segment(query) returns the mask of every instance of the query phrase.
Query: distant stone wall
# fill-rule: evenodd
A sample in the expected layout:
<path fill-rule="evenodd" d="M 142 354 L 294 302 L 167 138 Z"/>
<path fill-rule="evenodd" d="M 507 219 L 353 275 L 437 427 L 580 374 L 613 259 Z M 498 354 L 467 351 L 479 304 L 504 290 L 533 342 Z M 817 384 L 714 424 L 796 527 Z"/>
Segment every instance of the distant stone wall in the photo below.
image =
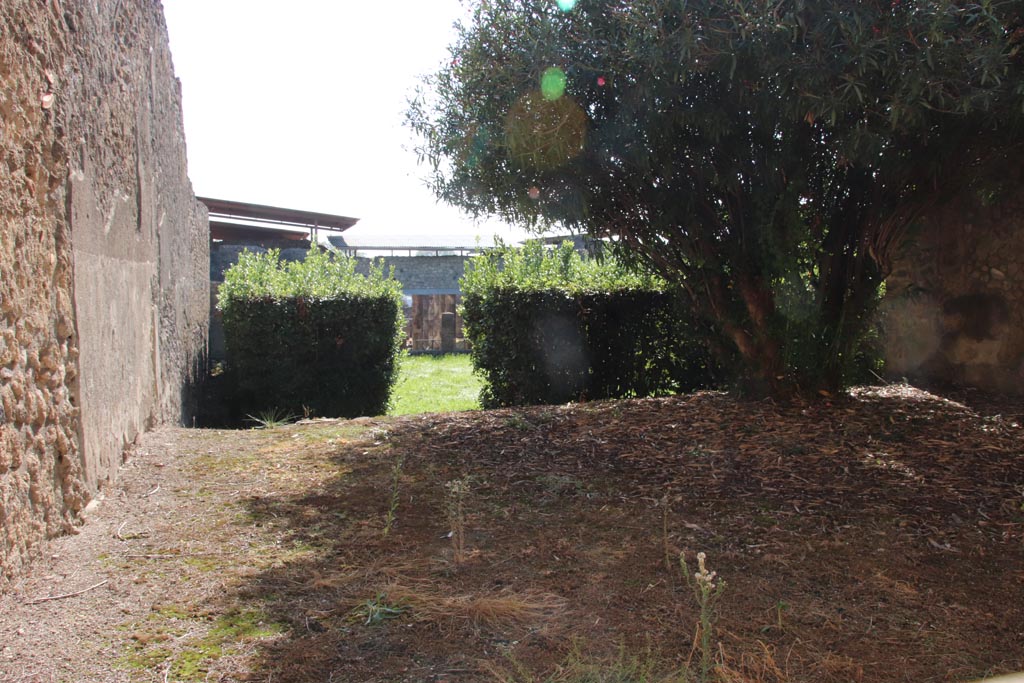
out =
<path fill-rule="evenodd" d="M 466 256 L 448 255 L 444 256 L 392 256 L 373 259 L 360 257 L 358 269 L 362 272 L 367 272 L 371 261 L 383 260 L 386 271 L 393 266 L 396 279 L 402 283 L 403 291 L 407 294 L 455 294 L 460 292 L 459 282 L 465 271 Z"/>
<path fill-rule="evenodd" d="M 300 261 L 304 260 L 309 250 L 309 241 L 302 241 L 298 247 L 295 241 L 282 241 L 278 243 L 269 243 L 269 247 L 251 244 L 227 243 L 213 243 L 210 247 L 210 260 L 209 275 L 212 282 L 223 282 L 225 273 L 229 268 L 237 263 L 241 254 L 246 251 L 258 254 L 267 253 L 269 248 L 277 248 L 280 252 L 281 261 Z"/>
<path fill-rule="evenodd" d="M 887 294 L 882 310 L 886 333 L 887 368 L 891 373 L 927 380 L 949 382 L 1002 392 L 1024 393 L 1024 176 L 1008 185 L 1015 190 L 1004 191 L 986 203 L 976 196 L 964 196 L 946 205 L 924 221 L 894 261 L 893 273 L 887 280 Z"/>
<path fill-rule="evenodd" d="M 4 0 L 0 7 L 0 125 L 4 175 L 0 176 L 0 527 L 0 586 L 30 558 L 43 538 L 71 530 L 87 501 L 116 473 L 124 449 L 144 428 L 162 421 L 189 421 L 189 389 L 203 360 L 208 310 L 208 232 L 205 210 L 195 202 L 186 172 L 179 88 L 173 74 L 160 5 L 149 0 L 92 3 Z"/>

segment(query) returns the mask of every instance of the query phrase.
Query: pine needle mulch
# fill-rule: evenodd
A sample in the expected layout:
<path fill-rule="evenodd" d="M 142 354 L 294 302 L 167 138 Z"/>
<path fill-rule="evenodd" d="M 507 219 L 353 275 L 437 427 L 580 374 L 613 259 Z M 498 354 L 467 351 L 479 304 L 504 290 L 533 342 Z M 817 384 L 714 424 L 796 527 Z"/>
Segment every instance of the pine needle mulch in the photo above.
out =
<path fill-rule="evenodd" d="M 521 583 L 524 566 L 537 572 L 532 587 L 565 596 L 585 613 L 576 628 L 589 639 L 654 643 L 656 648 L 688 651 L 694 615 L 672 566 L 680 551 L 704 551 L 729 585 L 721 606 L 721 645 L 738 659 L 767 647 L 775 660 L 787 661 L 787 680 L 956 681 L 1024 668 L 1024 404 L 978 396 L 977 408 L 905 385 L 855 389 L 850 395 L 811 403 L 744 402 L 717 394 L 413 418 L 392 426 L 395 447 L 428 469 L 433 479 L 474 478 L 476 500 L 506 501 L 503 517 L 474 520 L 487 530 L 486 544 L 515 558 L 516 571 L 496 569 L 500 582 Z"/>
<path fill-rule="evenodd" d="M 1024 668 L 1024 404 L 1019 400 L 970 394 L 944 396 L 894 384 L 806 403 L 745 402 L 720 394 L 357 420 L 314 420 L 272 429 L 239 431 L 161 429 L 146 436 L 80 535 L 56 541 L 38 570 L 0 600 L 0 681 L 66 680 L 127 683 L 172 681 L 547 682 L 675 680 L 699 658 L 698 608 L 678 559 L 683 553 L 692 573 L 699 551 L 724 585 L 712 631 L 717 680 L 726 683 L 964 682 Z"/>

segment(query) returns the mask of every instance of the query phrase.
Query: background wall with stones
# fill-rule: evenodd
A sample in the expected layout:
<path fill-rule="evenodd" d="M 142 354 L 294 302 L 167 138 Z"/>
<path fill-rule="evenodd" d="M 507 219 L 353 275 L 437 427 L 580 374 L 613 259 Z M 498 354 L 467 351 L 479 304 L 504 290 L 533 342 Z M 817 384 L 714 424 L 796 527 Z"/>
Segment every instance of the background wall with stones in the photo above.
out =
<path fill-rule="evenodd" d="M 367 272 L 372 262 L 383 261 L 385 272 L 393 268 L 395 278 L 402 284 L 403 292 L 408 295 L 419 294 L 457 294 L 461 292 L 459 281 L 464 274 L 467 256 L 445 255 L 437 256 L 425 255 L 423 256 L 387 256 L 374 259 L 359 257 L 357 269 L 361 272 Z"/>
<path fill-rule="evenodd" d="M 208 309 L 208 237 L 205 210 L 195 202 L 186 172 L 179 85 L 174 78 L 160 4 L 147 0 L 122 0 L 116 3 L 4 0 L 0 7 L 0 149 L 6 172 L 0 179 L 0 537 L 0 586 L 32 555 L 42 538 L 72 530 L 84 505 L 117 470 L 125 447 L 146 427 L 164 421 L 190 421 L 190 388 L 203 361 Z"/>
<path fill-rule="evenodd" d="M 1007 177 L 1003 189 L 991 196 L 964 195 L 940 207 L 909 236 L 894 263 L 882 309 L 887 370 L 892 374 L 927 380 L 954 383 L 1003 392 L 1024 393 L 1024 171 L 1018 169 Z"/>

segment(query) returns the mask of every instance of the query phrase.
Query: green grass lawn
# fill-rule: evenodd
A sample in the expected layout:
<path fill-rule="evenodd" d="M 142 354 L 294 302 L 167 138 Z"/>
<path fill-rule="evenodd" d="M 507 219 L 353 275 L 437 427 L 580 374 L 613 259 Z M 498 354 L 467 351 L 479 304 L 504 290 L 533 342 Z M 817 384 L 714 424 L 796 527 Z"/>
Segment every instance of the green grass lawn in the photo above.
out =
<path fill-rule="evenodd" d="M 396 415 L 469 410 L 479 409 L 479 393 L 482 383 L 474 373 L 468 353 L 441 356 L 419 355 L 414 356 L 406 355 L 401 359 L 401 370 L 393 395 L 393 405 L 388 414 Z"/>

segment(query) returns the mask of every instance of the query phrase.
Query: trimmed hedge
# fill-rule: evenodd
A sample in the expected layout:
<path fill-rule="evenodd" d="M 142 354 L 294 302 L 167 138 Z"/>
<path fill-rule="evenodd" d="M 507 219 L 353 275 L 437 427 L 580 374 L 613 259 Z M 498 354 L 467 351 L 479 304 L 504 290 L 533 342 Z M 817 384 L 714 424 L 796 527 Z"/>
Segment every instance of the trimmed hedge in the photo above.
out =
<path fill-rule="evenodd" d="M 228 368 L 234 388 L 234 407 L 239 414 L 256 415 L 271 410 L 301 415 L 310 413 L 322 417 L 348 417 L 385 414 L 397 374 L 403 322 L 400 285 L 377 266 L 365 277 L 355 272 L 355 259 L 329 255 L 313 248 L 303 262 L 282 263 L 276 250 L 260 255 L 245 252 L 225 276 L 217 303 L 223 315 Z"/>
<path fill-rule="evenodd" d="M 654 277 L 633 272 L 614 259 L 582 259 L 568 243 L 552 251 L 534 243 L 520 249 L 502 248 L 470 260 L 463 282 L 463 317 L 475 369 L 485 378 L 480 400 L 485 407 L 567 402 L 593 399 L 665 395 L 714 386 L 718 372 L 699 337 L 697 327 L 680 303 L 681 299 Z"/>

